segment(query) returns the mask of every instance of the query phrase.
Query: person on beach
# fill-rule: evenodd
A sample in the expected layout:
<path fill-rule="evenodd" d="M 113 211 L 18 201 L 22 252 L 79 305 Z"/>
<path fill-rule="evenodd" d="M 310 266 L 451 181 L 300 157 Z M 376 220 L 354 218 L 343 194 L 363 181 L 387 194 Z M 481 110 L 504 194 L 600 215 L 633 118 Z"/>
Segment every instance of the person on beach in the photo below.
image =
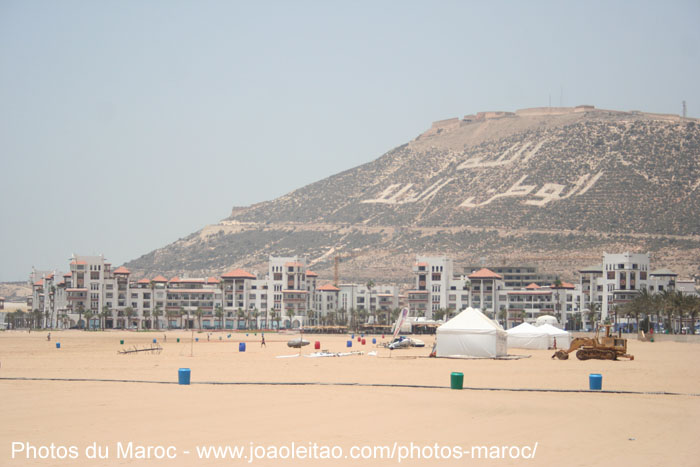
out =
<path fill-rule="evenodd" d="M 47 336 L 47 341 L 50 341 L 51 339 L 51 333 L 49 332 Z"/>
<path fill-rule="evenodd" d="M 261 347 L 266 347 L 266 345 L 264 333 L 261 333 Z"/>

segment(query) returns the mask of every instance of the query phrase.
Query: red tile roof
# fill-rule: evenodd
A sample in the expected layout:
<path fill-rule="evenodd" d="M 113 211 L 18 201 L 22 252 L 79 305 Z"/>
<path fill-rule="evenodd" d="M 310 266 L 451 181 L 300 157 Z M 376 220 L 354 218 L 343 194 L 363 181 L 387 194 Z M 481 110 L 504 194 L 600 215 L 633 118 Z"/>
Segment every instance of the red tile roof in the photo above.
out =
<path fill-rule="evenodd" d="M 180 278 L 176 276 L 172 278 L 168 281 L 172 283 L 180 282 Z"/>
<path fill-rule="evenodd" d="M 50 274 L 47 276 L 46 277 L 47 280 L 53 280 L 54 276 L 53 272 L 52 274 Z"/>
<path fill-rule="evenodd" d="M 419 267 L 428 267 L 428 263 L 424 262 L 417 262 L 415 265 Z"/>
<path fill-rule="evenodd" d="M 138 280 L 137 283 L 140 284 L 150 284 L 151 281 L 149 279 L 145 278 Z"/>
<path fill-rule="evenodd" d="M 162 275 L 158 275 L 151 281 L 158 283 L 164 283 L 169 281 L 164 277 Z"/>
<path fill-rule="evenodd" d="M 310 277 L 318 277 L 318 274 L 312 271 L 308 270 L 307 269 L 306 275 Z"/>
<path fill-rule="evenodd" d="M 38 280 L 40 281 L 37 281 L 32 285 L 37 286 L 43 286 L 43 280 Z"/>
<path fill-rule="evenodd" d="M 541 287 L 534 283 L 532 283 L 527 286 L 524 288 L 531 290 L 537 289 L 541 288 Z"/>
<path fill-rule="evenodd" d="M 323 291 L 329 291 L 336 292 L 340 291 L 340 289 L 330 284 L 326 284 L 318 288 L 318 290 Z"/>
<path fill-rule="evenodd" d="M 73 261 L 69 264 L 74 265 L 84 265 L 88 264 L 84 261 L 80 260 L 81 261 Z"/>
<path fill-rule="evenodd" d="M 559 287 L 558 287 L 554 284 L 551 285 L 550 288 L 570 289 L 574 289 L 575 287 L 573 284 L 565 282 L 561 282 L 561 286 Z"/>
<path fill-rule="evenodd" d="M 219 282 L 221 281 L 214 277 L 209 277 L 206 282 L 209 284 L 216 284 L 221 283 Z"/>
<path fill-rule="evenodd" d="M 256 276 L 244 270 L 239 268 L 228 272 L 222 275 L 221 277 L 225 279 L 233 278 L 256 279 Z"/>
<path fill-rule="evenodd" d="M 467 276 L 470 279 L 503 279 L 501 276 L 486 268 L 483 268 Z"/>
<path fill-rule="evenodd" d="M 122 266 L 121 266 L 114 271 L 112 272 L 115 274 L 130 274 L 131 272 L 129 270 Z"/>
<path fill-rule="evenodd" d="M 72 277 L 72 273 L 67 273 L 62 276 L 64 277 Z"/>

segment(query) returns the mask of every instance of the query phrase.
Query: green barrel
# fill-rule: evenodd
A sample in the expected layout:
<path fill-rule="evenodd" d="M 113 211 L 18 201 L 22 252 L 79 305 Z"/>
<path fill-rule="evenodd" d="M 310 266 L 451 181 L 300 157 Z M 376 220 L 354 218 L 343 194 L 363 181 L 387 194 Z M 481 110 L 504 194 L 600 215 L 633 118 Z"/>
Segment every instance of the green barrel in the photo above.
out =
<path fill-rule="evenodd" d="M 123 345 L 124 344 L 124 340 L 120 340 L 120 344 Z"/>
<path fill-rule="evenodd" d="M 463 373 L 459 372 L 452 372 L 451 375 L 451 389 L 454 389 L 459 390 L 463 389 L 463 383 L 464 377 Z"/>
<path fill-rule="evenodd" d="M 179 343 L 180 342 L 180 338 L 177 338 L 177 343 Z"/>

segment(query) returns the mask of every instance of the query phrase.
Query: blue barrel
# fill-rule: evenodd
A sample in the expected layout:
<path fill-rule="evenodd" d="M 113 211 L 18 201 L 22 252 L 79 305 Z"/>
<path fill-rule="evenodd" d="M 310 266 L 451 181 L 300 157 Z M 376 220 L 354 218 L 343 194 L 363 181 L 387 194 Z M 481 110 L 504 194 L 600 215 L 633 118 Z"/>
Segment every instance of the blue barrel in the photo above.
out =
<path fill-rule="evenodd" d="M 60 342 L 56 342 L 56 348 L 59 349 L 61 348 L 61 346 Z"/>
<path fill-rule="evenodd" d="M 352 347 L 352 342 L 353 342 L 352 340 L 348 340 L 346 346 L 347 347 L 349 348 Z"/>
<path fill-rule="evenodd" d="M 376 344 L 376 338 L 373 338 L 372 341 L 373 344 Z"/>
<path fill-rule="evenodd" d="M 248 337 L 248 333 L 246 333 L 246 337 Z"/>
<path fill-rule="evenodd" d="M 239 345 L 239 352 L 245 352 L 246 350 L 246 343 L 244 342 L 240 342 Z"/>
<path fill-rule="evenodd" d="M 590 374 L 589 377 L 589 389 L 592 390 L 601 390 L 602 388 L 602 375 L 600 374 Z"/>
<path fill-rule="evenodd" d="M 195 338 L 195 342 L 198 342 L 199 339 L 197 338 Z"/>
<path fill-rule="evenodd" d="M 190 380 L 191 372 L 189 368 L 180 368 L 178 374 L 178 381 L 179 385 L 188 385 L 190 384 Z"/>
<path fill-rule="evenodd" d="M 153 344 L 157 343 L 157 339 L 155 338 L 154 337 L 152 342 L 155 343 Z"/>
<path fill-rule="evenodd" d="M 351 340 L 352 338 L 354 340 L 355 337 L 354 332 L 351 336 Z"/>

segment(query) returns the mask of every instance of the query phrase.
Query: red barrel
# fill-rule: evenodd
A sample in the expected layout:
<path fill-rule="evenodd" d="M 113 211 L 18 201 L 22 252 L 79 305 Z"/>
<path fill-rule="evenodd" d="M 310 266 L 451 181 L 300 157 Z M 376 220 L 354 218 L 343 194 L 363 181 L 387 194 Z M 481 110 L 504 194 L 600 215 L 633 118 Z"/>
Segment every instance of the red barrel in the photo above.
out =
<path fill-rule="evenodd" d="M 320 348 L 320 341 L 315 341 L 314 348 L 314 349 L 319 350 Z"/>
<path fill-rule="evenodd" d="M 359 335 L 357 338 L 358 343 L 359 341 L 360 343 L 362 339 Z"/>
<path fill-rule="evenodd" d="M 361 345 L 366 345 L 366 339 L 363 338 L 361 342 L 363 344 Z"/>

